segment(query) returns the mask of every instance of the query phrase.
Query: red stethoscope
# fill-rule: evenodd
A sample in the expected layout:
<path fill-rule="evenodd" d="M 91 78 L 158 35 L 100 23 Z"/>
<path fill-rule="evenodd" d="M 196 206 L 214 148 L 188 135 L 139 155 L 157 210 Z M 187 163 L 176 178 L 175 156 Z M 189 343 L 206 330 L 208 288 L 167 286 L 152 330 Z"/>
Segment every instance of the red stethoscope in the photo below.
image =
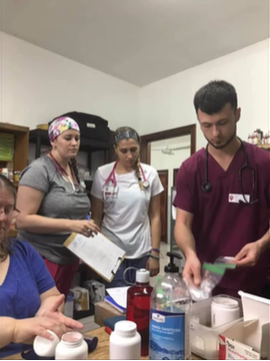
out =
<path fill-rule="evenodd" d="M 115 189 L 116 185 L 115 170 L 115 169 L 118 162 L 117 160 L 114 164 L 113 168 L 110 173 L 106 180 L 105 181 L 104 186 L 108 185 L 108 184 L 110 181 Z M 146 179 L 145 174 L 141 166 L 142 165 L 139 165 L 140 173 L 142 177 L 143 181 L 143 183 L 142 184 L 144 189 L 147 189 L 149 187 L 149 183 Z M 139 180 L 141 180 L 140 178 Z"/>

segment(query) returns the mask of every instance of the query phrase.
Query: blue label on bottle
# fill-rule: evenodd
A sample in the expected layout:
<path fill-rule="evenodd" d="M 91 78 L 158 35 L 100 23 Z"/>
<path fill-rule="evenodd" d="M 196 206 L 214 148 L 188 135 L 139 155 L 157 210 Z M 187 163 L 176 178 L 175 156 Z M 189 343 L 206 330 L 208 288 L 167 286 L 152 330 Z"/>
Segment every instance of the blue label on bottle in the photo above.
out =
<path fill-rule="evenodd" d="M 172 313 L 155 310 L 151 309 L 150 314 L 150 324 L 149 355 L 149 359 L 156 360 L 185 360 L 185 313 Z"/>

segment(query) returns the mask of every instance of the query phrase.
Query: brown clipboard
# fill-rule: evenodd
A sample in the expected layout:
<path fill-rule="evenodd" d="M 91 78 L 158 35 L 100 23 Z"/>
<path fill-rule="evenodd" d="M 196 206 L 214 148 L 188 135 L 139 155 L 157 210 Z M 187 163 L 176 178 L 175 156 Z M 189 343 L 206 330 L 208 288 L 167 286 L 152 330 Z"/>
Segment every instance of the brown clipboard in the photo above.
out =
<path fill-rule="evenodd" d="M 66 240 L 63 245 L 66 247 L 86 264 L 104 279 L 108 282 L 112 281 L 121 263 L 125 257 L 125 252 L 106 237 L 103 234 L 99 233 L 90 237 L 86 237 L 80 234 L 72 233 Z M 93 264 L 97 263 L 97 259 L 93 258 L 94 254 L 101 257 L 105 257 L 106 261 L 102 259 L 98 266 Z M 85 248 L 89 248 L 89 252 L 82 251 L 79 246 L 79 244 Z M 105 243 L 108 246 L 103 248 L 97 242 L 102 240 L 103 247 Z M 113 261 L 111 258 L 114 253 L 110 253 L 110 249 L 115 251 L 115 255 Z M 100 251 L 93 254 L 93 249 Z M 77 239 L 78 245 L 75 246 L 74 243 Z M 105 267 L 101 267 L 106 263 L 106 271 Z M 109 267 L 110 278 L 108 273 L 108 267 Z"/>

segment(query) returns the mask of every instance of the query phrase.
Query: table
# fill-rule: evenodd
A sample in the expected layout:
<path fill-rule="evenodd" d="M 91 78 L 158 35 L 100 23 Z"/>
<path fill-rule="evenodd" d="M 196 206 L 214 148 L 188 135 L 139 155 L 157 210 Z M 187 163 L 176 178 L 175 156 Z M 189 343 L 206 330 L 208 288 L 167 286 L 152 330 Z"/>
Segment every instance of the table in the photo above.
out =
<path fill-rule="evenodd" d="M 97 347 L 95 351 L 89 354 L 89 359 L 98 360 L 108 360 L 109 358 L 109 336 L 105 331 L 103 326 L 99 328 L 85 333 L 85 337 L 90 336 L 94 336 L 98 337 L 98 343 Z M 3 358 L 6 360 L 22 360 L 20 353 Z M 195 360 L 200 360 L 199 356 L 192 355 L 192 359 Z M 149 358 L 147 357 L 143 357 L 140 359 L 146 360 Z"/>

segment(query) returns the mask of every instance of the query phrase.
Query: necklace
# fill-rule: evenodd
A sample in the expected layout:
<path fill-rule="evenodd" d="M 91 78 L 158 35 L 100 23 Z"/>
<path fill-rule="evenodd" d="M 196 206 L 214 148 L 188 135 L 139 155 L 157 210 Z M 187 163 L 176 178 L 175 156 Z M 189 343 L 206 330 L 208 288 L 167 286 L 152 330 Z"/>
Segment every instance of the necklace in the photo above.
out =
<path fill-rule="evenodd" d="M 75 191 L 76 190 L 73 179 L 74 179 L 74 177 L 73 170 L 70 168 L 72 174 L 72 179 L 69 175 L 57 161 L 54 157 L 51 152 L 49 154 L 56 168 L 56 169 L 68 183 L 71 183 L 73 191 Z M 68 166 L 70 167 L 70 165 Z"/>

